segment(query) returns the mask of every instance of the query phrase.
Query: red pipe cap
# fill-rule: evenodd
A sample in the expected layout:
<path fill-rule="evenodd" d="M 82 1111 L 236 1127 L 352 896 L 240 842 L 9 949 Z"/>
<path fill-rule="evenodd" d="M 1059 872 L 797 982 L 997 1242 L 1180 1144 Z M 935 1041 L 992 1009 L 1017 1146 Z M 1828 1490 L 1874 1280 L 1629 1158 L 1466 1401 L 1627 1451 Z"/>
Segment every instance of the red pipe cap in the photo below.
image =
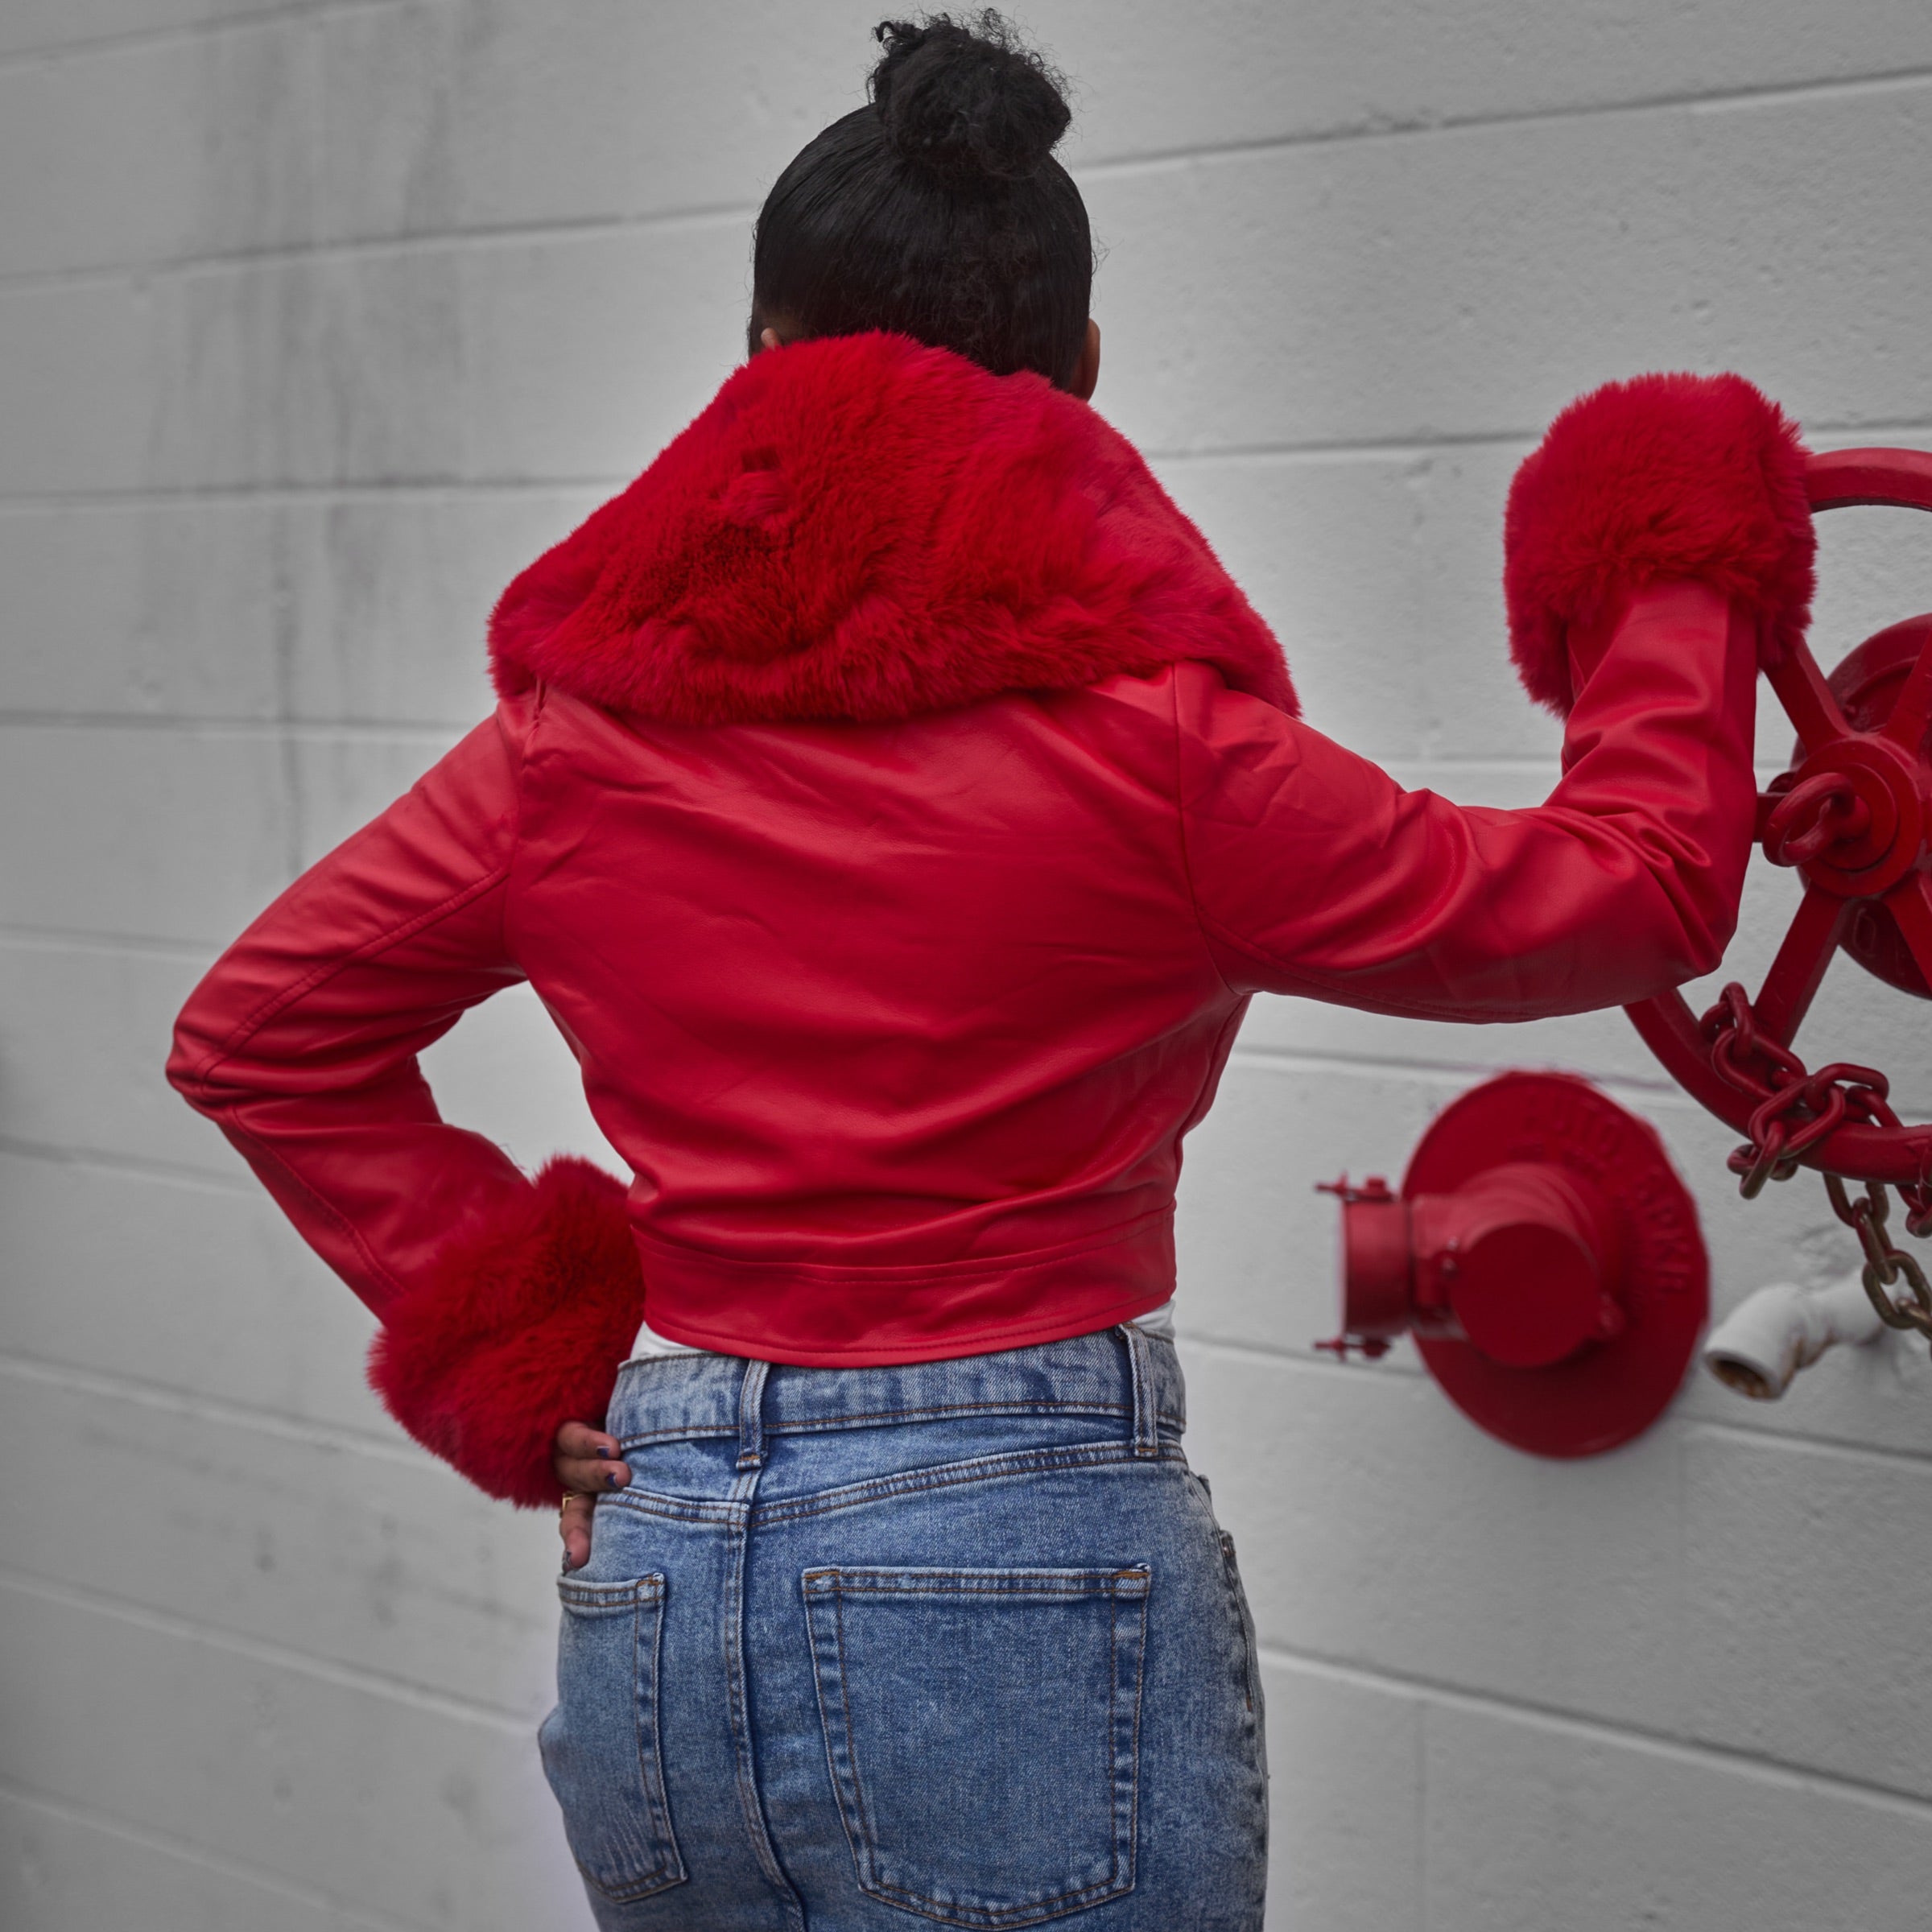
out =
<path fill-rule="evenodd" d="M 1431 1373 L 1453 1402 L 1483 1429 L 1521 1449 L 1562 1459 L 1600 1453 L 1642 1434 L 1670 1406 L 1689 1364 L 1707 1312 L 1707 1265 L 1694 1204 L 1653 1129 L 1584 1081 L 1564 1075 L 1509 1073 L 1463 1095 L 1438 1117 L 1416 1150 L 1402 1184 L 1417 1234 L 1418 1317 L 1430 1298 L 1447 1296 L 1445 1309 L 1466 1339 L 1418 1328 L 1415 1344 Z M 1451 1271 L 1443 1223 L 1430 1197 L 1459 1197 L 1447 1227 L 1463 1237 Z M 1593 1255 L 1600 1274 L 1595 1282 L 1579 1247 Z M 1547 1170 L 1533 1180 L 1520 1174 L 1524 1166 Z"/>
<path fill-rule="evenodd" d="M 1621 1330 L 1624 1318 L 1614 1294 L 1623 1249 L 1613 1213 L 1590 1181 L 1557 1165 L 1512 1162 L 1489 1170 L 1452 1195 L 1420 1197 L 1412 1203 L 1422 1295 L 1447 1303 L 1461 1338 L 1489 1360 L 1515 1368 L 1546 1368 Z"/>

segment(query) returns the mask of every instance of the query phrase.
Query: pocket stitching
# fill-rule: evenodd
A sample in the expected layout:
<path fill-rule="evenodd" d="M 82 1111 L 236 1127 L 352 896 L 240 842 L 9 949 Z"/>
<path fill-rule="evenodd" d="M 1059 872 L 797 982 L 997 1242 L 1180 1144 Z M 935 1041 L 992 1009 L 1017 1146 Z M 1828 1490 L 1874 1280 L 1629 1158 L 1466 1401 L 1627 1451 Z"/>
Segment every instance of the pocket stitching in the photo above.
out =
<path fill-rule="evenodd" d="M 1255 1711 L 1257 1683 L 1257 1639 L 1251 1612 L 1240 1577 L 1233 1538 L 1230 1534 L 1216 1527 L 1223 1560 L 1224 1579 L 1228 1595 L 1235 1613 L 1242 1644 L 1245 1708 L 1251 1715 Z"/>
<path fill-rule="evenodd" d="M 817 1567 L 803 1573 L 808 1627 L 812 1597 L 831 1597 L 840 1680 L 844 1750 L 863 1842 L 856 1838 L 842 1798 L 839 1806 L 862 1891 L 889 1904 L 899 1905 L 939 1922 L 973 1929 L 973 1932 L 1005 1932 L 1097 1905 L 1132 1892 L 1137 1838 L 1139 1741 L 1145 1682 L 1145 1629 L 1152 1572 L 1145 1566 L 1129 1563 L 1108 1571 L 1034 1572 L 1062 1587 L 1013 1586 L 1013 1573 L 935 1570 L 920 1573 L 922 1584 L 898 1588 L 882 1579 L 906 1571 Z M 1108 1702 L 1109 1811 L 1113 1824 L 1106 1877 L 1071 1890 L 1007 1905 L 959 1906 L 893 1885 L 877 1872 L 873 1856 L 874 1835 L 864 1802 L 850 1705 L 842 1609 L 846 1596 L 902 1596 L 924 1594 L 928 1577 L 935 1596 L 972 1595 L 970 1581 L 985 1577 L 986 1594 L 1075 1601 L 1102 1596 L 1110 1605 Z M 1121 1771 L 1113 1742 L 1119 1729 L 1120 1613 L 1123 1603 L 1137 1604 L 1142 1656 L 1135 1678 L 1130 1730 L 1130 1789 L 1125 1858 L 1119 1823 Z M 828 1762 L 836 1794 L 841 1784 L 827 1727 Z M 869 1591 L 848 1589 L 848 1579 L 880 1578 Z M 1075 1579 L 1097 1579 L 1098 1587 L 1073 1587 Z M 826 1715 L 822 1687 L 818 1699 L 823 1725 Z"/>
<path fill-rule="evenodd" d="M 665 1595 L 663 1577 L 654 1572 L 647 1576 L 614 1583 L 584 1583 L 562 1576 L 556 1583 L 559 1599 L 568 1608 L 592 1613 L 663 1601 Z"/>
<path fill-rule="evenodd" d="M 1137 1593 L 1141 1664 L 1136 1677 L 1133 1717 L 1131 1753 L 1134 1767 L 1129 1822 L 1127 1890 L 1131 1890 L 1134 1880 L 1133 1861 L 1137 1849 L 1139 1790 L 1138 1767 L 1141 1724 L 1145 1690 L 1145 1641 L 1151 1578 L 1149 1572 L 1146 1587 Z M 1117 1647 L 1118 1631 L 1117 1616 L 1113 1633 Z M 1116 1862 L 1120 1859 L 1117 1842 Z"/>
<path fill-rule="evenodd" d="M 869 1479 L 795 1500 L 755 1505 L 754 1521 L 760 1525 L 795 1521 L 902 1495 L 930 1493 L 940 1488 L 1030 1475 L 1124 1464 L 1146 1467 L 1128 1445 L 1104 1443 L 1068 1447 L 1009 1451 Z M 620 1490 L 605 1499 L 613 1506 L 626 1506 L 631 1492 Z M 1162 1460 L 1184 1460 L 1179 1449 L 1163 1445 Z"/>
<path fill-rule="evenodd" d="M 639 1780 L 658 1860 L 650 1869 L 615 1889 L 596 1877 L 572 1847 L 572 1860 L 586 1885 L 599 1896 L 620 1904 L 638 1902 L 689 1881 L 670 1818 L 663 1776 L 658 1707 L 658 1659 L 667 1579 L 659 1573 L 612 1584 L 589 1583 L 559 1578 L 557 1589 L 567 1613 L 588 1617 L 609 1615 L 629 1608 L 633 1619 L 633 1653 L 630 1686 L 634 1706 L 633 1736 Z M 654 1606 L 659 1613 L 654 1620 L 650 1687 L 652 1714 L 650 1757 L 647 1759 L 634 1707 L 640 1682 L 642 1613 L 646 1606 Z"/>
<path fill-rule="evenodd" d="M 637 1742 L 640 1778 L 654 1829 L 665 1855 L 653 1876 L 665 1873 L 665 1883 L 654 1889 L 663 1889 L 685 1879 L 681 1856 L 671 1823 L 663 1764 L 659 1666 L 663 1631 L 662 1609 L 652 1621 L 650 1665 L 650 1752 L 647 1762 L 641 1730 Z M 634 1625 L 634 1674 L 641 1670 L 641 1630 Z M 662 1606 L 664 1593 L 654 1590 L 651 1600 Z"/>
<path fill-rule="evenodd" d="M 829 1778 L 836 1802 L 840 1798 L 841 1781 L 836 1757 L 832 1729 L 826 1711 L 823 1675 L 818 1666 L 818 1633 L 812 1620 L 810 1590 L 806 1594 L 807 1638 L 812 1652 L 815 1696 L 819 1707 Z M 841 1733 L 845 1740 L 848 1756 L 852 1730 L 841 1620 L 834 1629 L 839 1653 L 839 1678 L 843 1715 Z M 836 1805 L 862 1888 L 867 1856 L 859 1839 L 854 1838 L 852 1821 L 842 1801 Z"/>
<path fill-rule="evenodd" d="M 873 1848 L 877 1837 L 870 1823 L 862 1786 L 849 1695 L 850 1675 L 845 1660 L 846 1646 L 843 1612 L 844 1592 L 836 1585 L 832 1591 L 835 1637 L 839 1661 L 840 1695 L 847 1757 L 864 1852 L 859 1860 L 863 1889 L 865 1876 L 873 1876 L 881 1893 L 887 1889 L 873 1870 Z"/>

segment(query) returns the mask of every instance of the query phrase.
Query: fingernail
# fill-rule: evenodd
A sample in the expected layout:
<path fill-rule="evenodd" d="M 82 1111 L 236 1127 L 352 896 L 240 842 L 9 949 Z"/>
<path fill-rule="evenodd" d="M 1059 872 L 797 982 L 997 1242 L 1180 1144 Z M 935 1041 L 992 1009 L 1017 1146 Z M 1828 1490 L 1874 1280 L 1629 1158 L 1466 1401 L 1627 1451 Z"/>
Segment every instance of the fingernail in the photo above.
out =
<path fill-rule="evenodd" d="M 606 1481 L 608 1488 L 614 1489 L 622 1487 L 618 1472 L 613 1470 L 606 1472 Z"/>

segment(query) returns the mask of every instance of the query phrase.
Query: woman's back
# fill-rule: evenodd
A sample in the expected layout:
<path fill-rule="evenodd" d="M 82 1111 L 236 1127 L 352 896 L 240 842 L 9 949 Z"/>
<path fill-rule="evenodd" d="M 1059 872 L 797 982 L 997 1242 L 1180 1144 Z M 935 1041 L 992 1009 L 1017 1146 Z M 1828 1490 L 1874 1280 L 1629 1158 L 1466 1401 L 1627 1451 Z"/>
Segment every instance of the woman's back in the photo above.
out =
<path fill-rule="evenodd" d="M 658 1334 L 723 1352 L 834 1366 L 915 1360 L 1058 1340 L 1149 1312 L 1174 1293 L 1172 1216 L 1183 1135 L 1206 1111 L 1249 993 L 1299 990 L 1396 1012 L 1515 1018 L 1639 997 L 1703 967 L 1721 944 L 1752 798 L 1748 745 L 1725 656 L 1686 642 L 1725 621 L 1719 599 L 1662 606 L 1620 649 L 1637 704 L 1601 685 L 1585 712 L 1591 745 L 1544 813 L 1468 813 L 1389 780 L 1298 722 L 1278 646 L 1133 452 L 1089 409 L 1032 376 L 994 377 L 947 352 L 877 334 L 803 344 L 756 358 L 641 479 L 512 584 L 492 626 L 499 713 L 257 923 L 184 1013 L 175 1069 L 193 1094 L 299 1179 L 291 1212 L 387 1319 L 454 1213 L 489 1219 L 510 1181 L 495 1150 L 437 1124 L 412 1055 L 477 999 L 527 977 L 573 1045 L 599 1124 L 632 1171 L 625 1216 Z M 381 1162 L 355 1160 L 342 1108 L 358 1092 L 387 1119 Z M 1633 753 L 1649 768 L 1645 810 L 1627 809 Z"/>
<path fill-rule="evenodd" d="M 567 1485 L 564 1688 L 545 1751 L 605 1925 L 684 1924 L 870 1926 L 906 1908 L 961 1924 L 1023 1926 L 1090 1906 L 1109 1931 L 1259 1923 L 1263 1794 L 1252 1650 L 1232 1555 L 1181 1453 L 1181 1388 L 1170 1348 L 1133 1324 L 1174 1292 L 1172 1212 L 1183 1135 L 1207 1109 L 1249 995 L 1263 989 L 1426 1017 L 1507 1020 L 1637 1000 L 1711 965 L 1733 921 L 1754 811 L 1750 717 L 1757 654 L 1803 622 L 1811 540 L 1791 427 L 1737 378 L 1652 378 L 1587 398 L 1518 476 L 1509 535 L 1512 624 L 1525 679 L 1569 719 L 1563 782 L 1534 811 L 1470 810 L 1396 783 L 1300 722 L 1279 646 L 1134 452 L 1086 406 L 1099 365 L 1084 210 L 1050 152 L 1067 114 L 1037 62 L 946 21 L 886 27 L 873 105 L 832 125 L 786 171 L 760 220 L 749 362 L 639 480 L 512 584 L 491 628 L 498 709 L 389 811 L 297 881 L 214 968 L 180 1017 L 171 1077 L 225 1130 L 310 1242 L 382 1317 L 372 1373 L 398 1419 L 490 1492 L 538 1505 Z M 470 1005 L 527 979 L 559 1022 L 627 1179 L 571 1161 L 524 1176 L 495 1146 L 441 1120 L 417 1059 Z M 904 1798 L 973 1752 L 971 1798 L 872 1814 L 861 1770 Z M 712 1357 L 631 1357 L 641 1319 Z M 1106 1774 L 1074 1793 L 1039 1719 L 1050 1704 L 1070 1761 Z"/>

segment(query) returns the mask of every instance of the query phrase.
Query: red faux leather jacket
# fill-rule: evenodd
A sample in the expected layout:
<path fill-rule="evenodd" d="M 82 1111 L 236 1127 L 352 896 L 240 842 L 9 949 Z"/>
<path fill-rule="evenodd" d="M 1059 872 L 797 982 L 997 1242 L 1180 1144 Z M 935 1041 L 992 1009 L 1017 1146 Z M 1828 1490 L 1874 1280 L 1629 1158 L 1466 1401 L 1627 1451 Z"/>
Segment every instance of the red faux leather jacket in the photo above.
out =
<path fill-rule="evenodd" d="M 895 337 L 803 344 L 754 359 L 640 480 L 510 587 L 492 625 L 500 707 L 398 802 L 292 886 L 217 963 L 181 1014 L 170 1077 L 234 1141 L 305 1236 L 383 1319 L 374 1377 L 404 1426 L 495 1494 L 549 1501 L 549 1440 L 559 1419 L 598 1415 L 636 1323 L 708 1348 L 819 1365 L 907 1361 L 1047 1341 L 1133 1317 L 1174 1291 L 1172 1212 L 1183 1135 L 1205 1113 L 1250 993 L 1293 993 L 1395 1014 L 1505 1021 L 1638 1000 L 1713 966 L 1733 923 L 1752 825 L 1751 705 L 1757 655 L 1804 619 L 1810 539 L 1790 426 L 1738 379 L 1648 378 L 1573 408 L 1517 482 L 1509 535 L 1513 617 L 1525 676 L 1560 707 L 1578 679 L 1558 790 L 1534 811 L 1475 810 L 1408 791 L 1298 720 L 1279 647 L 1132 450 L 1087 407 L 1030 377 L 1002 378 Z M 477 1001 L 528 979 L 578 1058 L 592 1111 L 634 1178 L 562 1161 L 527 1179 L 492 1144 L 440 1119 L 415 1057 Z"/>

